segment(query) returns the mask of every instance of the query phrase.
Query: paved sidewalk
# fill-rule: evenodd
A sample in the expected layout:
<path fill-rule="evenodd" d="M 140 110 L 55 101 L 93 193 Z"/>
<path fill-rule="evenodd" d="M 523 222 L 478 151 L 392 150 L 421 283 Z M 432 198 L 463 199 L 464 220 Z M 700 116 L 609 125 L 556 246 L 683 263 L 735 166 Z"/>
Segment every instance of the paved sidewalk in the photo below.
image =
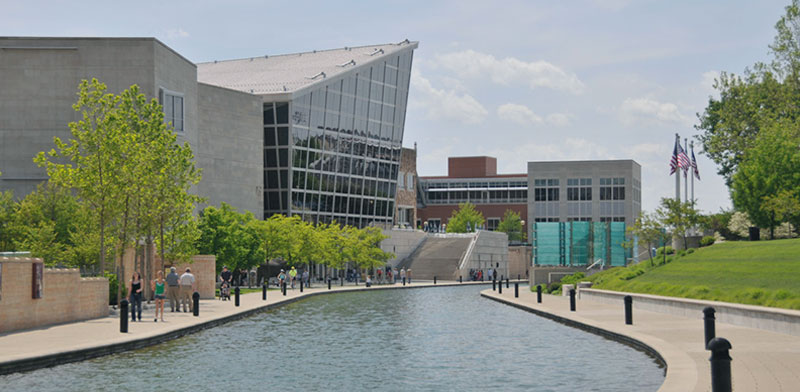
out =
<path fill-rule="evenodd" d="M 368 289 L 362 283 L 358 285 L 333 286 L 329 292 L 326 284 L 316 283 L 312 289 L 307 289 L 301 294 L 299 288 L 287 289 L 287 297 L 276 290 L 268 291 L 268 300 L 263 302 L 261 292 L 240 295 L 240 307 L 234 307 L 233 294 L 232 301 L 200 300 L 199 317 L 194 317 L 192 313 L 170 312 L 168 300 L 166 306 L 165 321 L 154 322 L 154 308 L 152 304 L 143 313 L 143 322 L 129 322 L 129 333 L 119 333 L 119 315 L 78 322 L 43 327 L 0 334 L 0 375 L 21 370 L 30 370 L 143 347 L 172 339 L 273 307 L 313 295 L 322 293 L 386 289 L 420 288 L 433 286 L 433 281 L 416 281 L 403 287 L 403 283 L 376 285 Z M 456 281 L 439 281 L 437 286 L 460 285 Z M 481 284 L 481 282 L 464 282 L 463 284 Z"/>
<path fill-rule="evenodd" d="M 536 293 L 520 286 L 520 298 L 514 298 L 514 289 L 506 290 L 501 295 L 490 289 L 480 292 L 483 296 L 528 309 L 568 323 L 578 323 L 588 330 L 598 329 L 634 339 L 656 350 L 667 364 L 667 377 L 659 391 L 710 391 L 710 352 L 704 349 L 704 326 L 701 313 L 694 319 L 633 309 L 633 325 L 625 325 L 623 304 L 621 300 L 619 306 L 577 299 L 575 312 L 569 311 L 569 297 L 543 295 L 543 304 L 536 303 Z M 789 335 L 720 323 L 716 325 L 716 336 L 725 338 L 731 342 L 733 389 L 737 391 L 800 391 L 800 338 Z M 620 372 L 620 377 L 636 376 Z"/>

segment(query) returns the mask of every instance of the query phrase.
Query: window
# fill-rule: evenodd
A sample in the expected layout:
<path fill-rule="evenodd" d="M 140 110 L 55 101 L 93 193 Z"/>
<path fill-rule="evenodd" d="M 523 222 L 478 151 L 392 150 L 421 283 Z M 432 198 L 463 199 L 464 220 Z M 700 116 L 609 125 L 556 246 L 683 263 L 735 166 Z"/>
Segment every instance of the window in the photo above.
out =
<path fill-rule="evenodd" d="M 160 100 L 164 110 L 165 116 L 165 121 L 167 124 L 171 124 L 175 132 L 182 133 L 184 132 L 184 99 L 182 94 L 170 91 L 164 89 L 160 89 Z"/>
<path fill-rule="evenodd" d="M 499 225 L 500 221 L 500 218 L 488 218 L 487 221 L 487 230 L 491 231 L 495 231 Z"/>

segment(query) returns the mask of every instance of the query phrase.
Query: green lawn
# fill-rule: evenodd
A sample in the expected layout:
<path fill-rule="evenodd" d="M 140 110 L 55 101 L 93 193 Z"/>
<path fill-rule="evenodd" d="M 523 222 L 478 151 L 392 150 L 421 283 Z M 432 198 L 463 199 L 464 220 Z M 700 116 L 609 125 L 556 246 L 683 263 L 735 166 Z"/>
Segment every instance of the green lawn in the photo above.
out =
<path fill-rule="evenodd" d="M 594 288 L 741 303 L 795 309 L 800 309 L 800 239 L 790 239 L 754 242 L 727 242 L 700 249 L 683 257 L 668 258 L 668 263 L 652 266 L 648 260 L 626 268 L 616 268 L 596 274 L 584 280 L 595 281 Z M 661 263 L 660 258 L 654 262 Z"/>

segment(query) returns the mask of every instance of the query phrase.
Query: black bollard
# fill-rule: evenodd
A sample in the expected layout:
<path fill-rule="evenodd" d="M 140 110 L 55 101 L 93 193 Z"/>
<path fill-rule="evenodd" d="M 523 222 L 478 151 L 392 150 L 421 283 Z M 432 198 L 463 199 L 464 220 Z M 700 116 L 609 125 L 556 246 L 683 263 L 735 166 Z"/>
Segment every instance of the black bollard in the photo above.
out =
<path fill-rule="evenodd" d="M 344 278 L 342 277 L 340 277 L 340 286 L 343 286 L 344 280 Z"/>
<path fill-rule="evenodd" d="M 521 276 L 519 273 L 518 276 L 517 280 L 521 280 Z"/>
<path fill-rule="evenodd" d="M 406 278 L 404 277 L 402 278 L 403 282 L 403 286 L 407 285 L 406 284 Z"/>
<path fill-rule="evenodd" d="M 625 321 L 626 326 L 627 325 L 632 325 L 632 298 L 630 295 L 626 295 L 624 298 Z"/>
<path fill-rule="evenodd" d="M 331 280 L 329 277 L 328 282 L 328 290 L 331 290 Z"/>
<path fill-rule="evenodd" d="M 720 337 L 716 337 L 709 342 L 707 347 L 712 353 L 709 359 L 711 363 L 711 382 L 712 392 L 732 392 L 731 358 L 728 352 L 732 347 L 729 341 Z"/>
<path fill-rule="evenodd" d="M 537 285 L 537 303 L 542 303 L 542 289 L 541 285 Z"/>
<path fill-rule="evenodd" d="M 127 300 L 124 299 L 120 301 L 120 333 L 128 333 L 128 306 L 129 304 Z"/>
<path fill-rule="evenodd" d="M 704 321 L 705 343 L 706 349 L 708 349 L 708 345 L 711 340 L 715 338 L 715 309 L 712 307 L 707 307 L 703 309 L 704 317 Z"/>
<path fill-rule="evenodd" d="M 262 285 L 262 300 L 267 300 L 267 284 L 265 283 L 263 284 Z"/>
<path fill-rule="evenodd" d="M 576 311 L 575 293 L 575 289 L 570 289 L 569 293 L 570 301 L 570 311 Z"/>
<path fill-rule="evenodd" d="M 495 291 L 496 291 L 496 281 L 494 280 L 492 280 L 492 290 Z"/>
<path fill-rule="evenodd" d="M 302 293 L 304 291 L 303 287 L 303 283 L 304 282 L 300 281 L 300 292 Z"/>
<path fill-rule="evenodd" d="M 499 282 L 498 287 L 498 294 L 502 294 L 502 282 Z"/>
<path fill-rule="evenodd" d="M 459 283 L 463 283 L 461 274 L 459 277 Z"/>
<path fill-rule="evenodd" d="M 283 296 L 286 296 L 287 294 L 287 286 L 286 282 L 283 282 L 282 287 L 281 286 Z"/>
<path fill-rule="evenodd" d="M 358 286 L 358 275 L 355 275 L 355 285 Z"/>
<path fill-rule="evenodd" d="M 200 296 L 199 292 L 195 291 L 192 296 L 193 301 L 193 305 L 192 310 L 194 316 L 199 316 L 199 302 Z"/>
<path fill-rule="evenodd" d="M 515 298 L 518 298 L 519 296 L 519 283 L 515 282 Z"/>
<path fill-rule="evenodd" d="M 238 285 L 234 290 L 235 300 L 235 305 L 236 307 L 240 306 L 240 289 Z"/>
<path fill-rule="evenodd" d="M 433 281 L 434 281 L 434 285 L 437 284 L 437 278 L 435 275 Z"/>
<path fill-rule="evenodd" d="M 506 287 L 508 290 L 509 286 L 509 280 L 510 279 L 506 278 Z"/>

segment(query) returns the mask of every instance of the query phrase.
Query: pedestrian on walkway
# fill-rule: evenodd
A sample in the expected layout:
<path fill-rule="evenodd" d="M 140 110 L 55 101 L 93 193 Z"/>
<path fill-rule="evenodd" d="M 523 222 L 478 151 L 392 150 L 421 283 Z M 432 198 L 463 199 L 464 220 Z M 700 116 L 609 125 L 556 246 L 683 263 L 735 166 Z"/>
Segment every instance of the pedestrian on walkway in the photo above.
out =
<path fill-rule="evenodd" d="M 307 288 L 310 286 L 308 285 L 309 279 L 309 272 L 306 268 L 306 270 L 304 270 L 301 276 L 301 284 L 305 285 L 306 289 Z"/>
<path fill-rule="evenodd" d="M 408 284 L 411 284 L 411 279 L 412 277 L 411 270 L 410 268 L 406 270 L 406 275 L 408 282 Z"/>
<path fill-rule="evenodd" d="M 193 312 L 193 306 L 192 295 L 196 289 L 196 280 L 193 274 L 191 273 L 190 268 L 186 268 L 185 273 L 181 275 L 179 280 L 180 290 L 181 307 L 183 308 L 183 312 L 187 312 L 187 307 L 189 312 Z"/>
<path fill-rule="evenodd" d="M 154 322 L 158 322 L 159 312 L 160 312 L 162 323 L 164 320 L 164 312 L 165 290 L 166 283 L 163 276 L 163 271 L 159 270 L 157 273 L 157 277 L 152 283 L 152 289 L 154 294 L 155 300 L 155 311 Z"/>
<path fill-rule="evenodd" d="M 179 276 L 176 272 L 176 268 L 171 266 L 170 271 L 165 280 L 167 284 L 167 296 L 169 299 L 171 307 L 171 311 L 175 312 L 176 309 L 180 310 L 179 301 Z"/>
<path fill-rule="evenodd" d="M 397 267 L 396 267 L 393 269 L 394 283 L 398 283 L 397 282 L 399 278 L 399 272 Z"/>
<path fill-rule="evenodd" d="M 286 281 L 287 276 L 284 270 L 282 269 L 281 269 L 277 277 L 280 290 L 281 288 L 282 290 L 283 285 Z"/>
<path fill-rule="evenodd" d="M 400 271 L 400 279 L 404 281 L 405 281 L 406 277 L 406 270 L 407 269 L 403 268 Z"/>
<path fill-rule="evenodd" d="M 294 289 L 296 277 L 297 275 L 297 271 L 293 265 L 291 269 L 289 272 L 289 273 L 291 280 L 291 288 Z"/>
<path fill-rule="evenodd" d="M 128 285 L 128 291 L 130 294 L 131 311 L 132 321 L 136 322 L 138 314 L 139 321 L 141 321 L 142 305 L 142 283 L 140 275 L 138 271 L 133 273 L 132 278 Z"/>

